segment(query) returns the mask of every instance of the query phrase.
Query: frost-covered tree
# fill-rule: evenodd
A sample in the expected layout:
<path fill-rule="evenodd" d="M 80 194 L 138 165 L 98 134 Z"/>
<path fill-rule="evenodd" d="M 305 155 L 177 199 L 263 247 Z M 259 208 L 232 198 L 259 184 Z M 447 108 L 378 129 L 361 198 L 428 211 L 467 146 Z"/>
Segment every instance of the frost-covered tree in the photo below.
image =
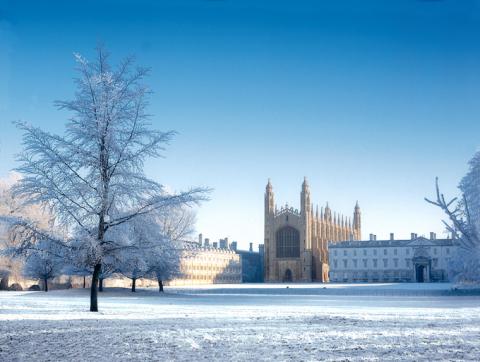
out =
<path fill-rule="evenodd" d="M 61 275 L 67 259 L 65 257 L 65 247 L 51 240 L 47 239 L 36 242 L 36 249 L 29 252 L 24 265 L 23 271 L 23 275 L 32 279 L 40 279 L 43 283 L 44 291 L 48 292 L 48 282 L 54 278 Z"/>
<path fill-rule="evenodd" d="M 17 219 L 23 217 L 27 218 L 38 227 L 43 228 L 47 228 L 52 219 L 52 215 L 44 210 L 38 205 L 34 205 L 22 206 L 21 200 L 13 195 L 11 188 L 22 177 L 17 173 L 11 172 L 7 177 L 0 179 L 0 289 L 7 289 L 9 285 L 9 277 L 12 276 L 20 277 L 22 273 L 24 258 L 13 258 L 11 253 L 13 245 L 11 240 L 9 220 Z"/>
<path fill-rule="evenodd" d="M 126 255 L 124 256 L 119 268 L 119 272 L 124 276 L 132 281 L 131 288 L 131 292 L 136 292 L 136 281 L 148 275 L 149 269 L 147 262 L 147 250 L 138 248 L 140 249 L 124 252 Z"/>
<path fill-rule="evenodd" d="M 148 257 L 148 253 L 151 252 L 151 248 L 145 249 L 140 247 L 133 250 L 124 250 L 122 253 L 121 260 L 119 265 L 118 272 L 125 277 L 131 280 L 131 291 L 136 293 L 136 281 L 148 275 L 149 271 L 149 267 L 147 263 Z"/>
<path fill-rule="evenodd" d="M 160 292 L 164 292 L 164 281 L 180 276 L 180 268 L 183 251 L 183 240 L 189 237 L 194 232 L 195 218 L 195 214 L 192 210 L 182 206 L 173 206 L 168 209 L 161 212 L 156 219 L 160 227 L 160 231 L 164 242 L 157 246 L 149 256 L 148 264 L 153 275 L 157 280 Z"/>
<path fill-rule="evenodd" d="M 41 223 L 22 218 L 12 217 L 2 217 L 3 222 L 7 220 L 11 221 L 5 246 L 2 250 L 3 255 L 12 261 L 20 261 L 21 268 L 23 276 L 33 279 L 40 279 L 44 284 L 44 290 L 48 292 L 48 281 L 61 274 L 68 261 L 68 255 L 69 249 L 65 241 L 63 232 L 55 223 L 55 219 L 50 219 L 48 227 L 44 227 Z"/>
<path fill-rule="evenodd" d="M 109 278 L 115 275 L 118 271 L 118 261 L 116 257 L 116 255 L 112 255 L 110 252 L 103 260 L 101 270 L 99 274 L 99 285 L 98 290 L 103 293 L 104 287 L 104 283 L 105 279 Z"/>
<path fill-rule="evenodd" d="M 480 152 L 479 150 L 469 162 L 469 170 L 462 180 L 459 187 L 463 194 L 463 198 L 466 222 L 468 226 L 468 230 L 466 230 L 472 244 L 473 245 L 480 246 Z"/>
<path fill-rule="evenodd" d="M 196 221 L 196 215 L 193 209 L 182 205 L 178 206 L 174 205 L 169 207 L 156 214 L 156 219 L 161 229 L 162 235 L 171 240 L 177 242 L 188 238 L 193 234 Z"/>
<path fill-rule="evenodd" d="M 172 279 L 181 275 L 180 269 L 183 247 L 181 241 L 174 241 L 170 239 L 166 239 L 164 243 L 156 248 L 154 250 L 149 256 L 148 264 L 151 272 L 156 279 L 159 287 L 159 292 L 164 292 L 164 282 L 168 280 Z"/>
<path fill-rule="evenodd" d="M 459 188 L 462 194 L 460 198 L 446 199 L 443 193 L 441 193 L 438 182 L 438 177 L 436 180 L 436 198 L 432 200 L 425 198 L 426 201 L 442 209 L 448 217 L 449 221 L 444 221 L 445 226 L 459 244 L 459 249 L 457 253 L 450 264 L 450 271 L 455 281 L 461 283 L 480 283 L 480 152 L 477 152 L 469 163 L 469 171 L 463 178 L 460 183 Z"/>
<path fill-rule="evenodd" d="M 86 288 L 86 277 L 91 275 L 92 274 L 92 270 L 87 267 L 81 267 L 77 266 L 74 264 L 69 262 L 69 259 L 67 259 L 66 264 L 68 264 L 64 267 L 63 272 L 65 275 L 83 277 L 83 282 L 81 287 Z"/>
<path fill-rule="evenodd" d="M 150 157 L 159 157 L 175 132 L 162 132 L 150 129 L 150 116 L 147 112 L 149 89 L 142 83 L 149 70 L 140 67 L 134 68 L 132 59 L 128 58 L 113 70 L 109 64 L 107 51 L 99 48 L 95 61 L 91 62 L 76 54 L 79 76 L 76 80 L 76 91 L 74 100 L 56 102 L 57 108 L 72 112 L 63 135 L 56 135 L 24 123 L 16 123 L 24 133 L 23 140 L 24 151 L 18 157 L 21 164 L 17 169 L 23 176 L 15 188 L 15 193 L 28 202 L 46 205 L 53 210 L 60 223 L 68 227 L 71 232 L 82 237 L 74 246 L 87 265 L 93 266 L 90 303 L 90 311 L 98 311 L 97 290 L 103 261 L 120 249 L 132 247 L 128 241 L 110 238 L 109 233 L 115 234 L 115 228 L 134 218 L 177 205 L 183 205 L 197 202 L 205 198 L 206 189 L 198 188 L 174 194 L 167 193 L 162 185 L 146 177 L 143 170 L 145 160 Z M 80 245 L 88 249 L 82 251 Z"/>
<path fill-rule="evenodd" d="M 164 242 L 164 238 L 161 232 L 160 226 L 155 217 L 155 213 L 136 218 L 124 224 L 122 230 L 122 236 L 131 239 L 134 247 L 120 250 L 117 256 L 119 266 L 117 271 L 124 276 L 132 280 L 132 292 L 136 292 L 136 281 L 141 278 L 145 277 L 151 272 L 149 262 L 150 258 Z"/>

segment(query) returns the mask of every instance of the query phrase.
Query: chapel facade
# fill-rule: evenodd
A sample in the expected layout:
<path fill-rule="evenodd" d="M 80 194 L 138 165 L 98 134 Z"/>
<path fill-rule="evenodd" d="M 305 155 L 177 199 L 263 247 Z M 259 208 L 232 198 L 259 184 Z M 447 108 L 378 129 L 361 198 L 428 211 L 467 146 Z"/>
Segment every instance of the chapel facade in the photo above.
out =
<path fill-rule="evenodd" d="M 345 217 L 332 211 L 328 205 L 320 210 L 317 205 L 315 212 L 311 200 L 309 185 L 305 177 L 302 187 L 300 197 L 301 210 L 286 205 L 278 209 L 275 203 L 272 185 L 269 179 L 266 187 L 265 196 L 265 219 L 264 242 L 265 247 L 264 266 L 264 281 L 269 282 L 329 282 L 328 243 L 349 240 L 361 240 L 361 214 L 358 201 L 354 208 L 353 220 Z"/>

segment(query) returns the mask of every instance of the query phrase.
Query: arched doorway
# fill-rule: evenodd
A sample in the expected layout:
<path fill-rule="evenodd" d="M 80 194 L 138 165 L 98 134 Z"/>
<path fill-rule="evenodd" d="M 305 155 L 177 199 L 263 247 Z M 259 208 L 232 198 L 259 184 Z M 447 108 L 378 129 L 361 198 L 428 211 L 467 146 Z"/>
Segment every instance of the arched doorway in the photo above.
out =
<path fill-rule="evenodd" d="M 292 271 L 289 269 L 288 269 L 285 271 L 284 282 L 291 282 L 293 278 L 292 277 Z"/>
<path fill-rule="evenodd" d="M 420 283 L 421 283 L 425 282 L 424 277 L 425 269 L 427 268 L 423 265 L 416 265 L 415 269 L 416 273 L 416 281 Z"/>

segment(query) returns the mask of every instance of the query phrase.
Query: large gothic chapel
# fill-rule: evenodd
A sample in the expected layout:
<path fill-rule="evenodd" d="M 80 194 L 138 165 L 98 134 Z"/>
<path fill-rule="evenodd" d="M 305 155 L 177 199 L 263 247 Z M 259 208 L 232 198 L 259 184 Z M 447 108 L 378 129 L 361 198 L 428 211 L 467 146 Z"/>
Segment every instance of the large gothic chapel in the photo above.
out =
<path fill-rule="evenodd" d="M 311 202 L 309 185 L 306 178 L 302 185 L 302 190 L 300 195 L 301 203 L 300 211 L 287 205 L 278 210 L 275 204 L 272 186 L 269 179 L 265 194 L 265 282 L 294 281 L 309 282 L 313 281 L 328 282 L 328 242 L 351 240 L 361 240 L 361 216 L 358 201 L 354 209 L 353 222 L 342 215 L 333 214 L 327 203 L 325 210 L 322 206 L 320 213 L 317 205 L 315 214 Z"/>

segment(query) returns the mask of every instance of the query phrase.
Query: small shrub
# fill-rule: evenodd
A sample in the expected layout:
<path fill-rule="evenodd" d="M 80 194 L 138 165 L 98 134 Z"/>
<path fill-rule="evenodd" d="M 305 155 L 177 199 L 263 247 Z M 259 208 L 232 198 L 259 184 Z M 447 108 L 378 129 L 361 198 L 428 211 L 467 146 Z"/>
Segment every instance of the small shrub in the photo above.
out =
<path fill-rule="evenodd" d="M 8 290 L 13 291 L 23 291 L 23 287 L 21 285 L 17 283 L 13 283 L 13 284 L 9 286 Z"/>
<path fill-rule="evenodd" d="M 27 289 L 30 291 L 41 291 L 41 289 L 39 285 L 35 284 L 36 285 L 32 285 Z"/>

